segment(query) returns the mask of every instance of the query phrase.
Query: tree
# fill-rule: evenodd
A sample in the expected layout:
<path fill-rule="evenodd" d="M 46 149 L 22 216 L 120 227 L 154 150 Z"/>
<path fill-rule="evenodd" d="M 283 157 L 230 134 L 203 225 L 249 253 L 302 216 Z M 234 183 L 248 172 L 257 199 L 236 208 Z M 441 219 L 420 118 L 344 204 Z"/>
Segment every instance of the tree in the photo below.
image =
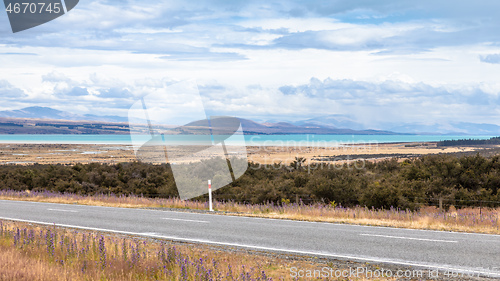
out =
<path fill-rule="evenodd" d="M 290 165 L 292 168 L 296 170 L 300 170 L 302 166 L 302 165 L 306 160 L 306 158 L 302 157 L 295 157 L 295 159 Z"/>

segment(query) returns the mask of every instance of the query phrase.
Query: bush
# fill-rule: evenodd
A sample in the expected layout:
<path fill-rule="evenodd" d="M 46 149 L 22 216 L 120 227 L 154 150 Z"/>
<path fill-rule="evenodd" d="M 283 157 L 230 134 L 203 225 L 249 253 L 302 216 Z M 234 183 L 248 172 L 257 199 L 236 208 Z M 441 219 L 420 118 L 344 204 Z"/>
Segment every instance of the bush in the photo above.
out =
<path fill-rule="evenodd" d="M 333 202 L 346 207 L 358 205 L 379 208 L 404 208 L 415 209 L 424 204 L 434 203 L 438 197 L 454 201 L 457 206 L 477 205 L 477 200 L 488 201 L 482 206 L 499 206 L 495 201 L 500 201 L 500 156 L 486 157 L 478 155 L 457 157 L 450 155 L 428 155 L 398 163 L 397 159 L 386 160 L 375 163 L 369 162 L 360 170 L 346 165 L 342 167 L 325 165 L 321 167 L 302 165 L 299 169 L 278 165 L 262 166 L 249 162 L 249 168 L 244 175 L 231 184 L 214 192 L 216 200 L 231 200 L 250 203 L 283 203 L 282 198 L 290 198 L 295 202 L 297 197 L 307 204 L 318 202 Z M 66 192 L 84 195 L 104 194 L 127 195 L 133 194 L 148 197 L 178 197 L 173 175 L 168 164 L 156 165 L 132 162 L 112 165 L 94 163 L 90 164 L 77 164 L 73 166 L 55 165 L 33 165 L 29 166 L 7 165 L 0 165 L 0 190 L 26 190 Z M 202 196 L 196 199 L 204 200 L 208 196 Z"/>

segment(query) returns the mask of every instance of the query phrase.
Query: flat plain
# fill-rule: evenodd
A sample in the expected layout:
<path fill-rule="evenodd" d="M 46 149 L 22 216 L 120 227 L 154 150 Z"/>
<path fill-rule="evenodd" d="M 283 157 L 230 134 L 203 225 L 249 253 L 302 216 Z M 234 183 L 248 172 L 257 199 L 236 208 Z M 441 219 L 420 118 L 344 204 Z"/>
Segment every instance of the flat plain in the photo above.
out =
<path fill-rule="evenodd" d="M 374 160 L 389 158 L 394 156 L 402 158 L 428 154 L 470 152 L 482 150 L 483 148 L 474 146 L 460 147 L 437 147 L 436 143 L 385 143 L 379 144 L 369 143 L 334 147 L 276 146 L 251 146 L 247 147 L 248 160 L 262 164 L 269 164 L 278 163 L 289 164 L 297 157 L 302 157 L 306 159 L 306 163 L 321 161 L 349 161 L 348 155 L 354 159 L 361 158 Z M 102 163 L 115 163 L 136 161 L 137 159 L 134 153 L 134 147 L 130 145 L 116 144 L 15 144 L 1 143 L 0 148 L 0 164 L 49 164 Z"/>

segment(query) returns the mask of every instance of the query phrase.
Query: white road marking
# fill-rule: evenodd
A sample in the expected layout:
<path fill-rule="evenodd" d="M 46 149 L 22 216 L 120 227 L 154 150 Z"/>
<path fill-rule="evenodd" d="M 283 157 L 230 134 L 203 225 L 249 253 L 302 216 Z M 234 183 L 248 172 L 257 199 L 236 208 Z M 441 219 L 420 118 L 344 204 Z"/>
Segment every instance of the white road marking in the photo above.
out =
<path fill-rule="evenodd" d="M 317 222 L 296 220 L 284 219 L 278 219 L 259 217 L 237 215 L 215 214 L 206 214 L 194 212 L 182 211 L 176 211 L 156 210 L 137 208 L 121 208 L 122 209 L 151 212 L 174 213 L 197 215 L 225 217 L 248 219 L 263 219 L 281 221 L 287 222 L 310 223 L 339 226 L 344 227 L 352 227 L 369 228 L 371 229 L 376 228 L 386 230 L 417 232 L 424 232 L 446 233 L 454 235 L 477 236 L 500 237 L 500 234 L 472 233 L 474 232 L 461 232 L 447 231 L 423 229 L 411 229 L 395 227 L 381 226 L 375 226 L 354 224 L 323 222 Z M 0 200 L 0 202 L 13 204 L 22 203 L 35 204 L 48 205 L 65 206 L 74 207 L 76 204 L 54 203 L 44 202 L 28 201 L 6 200 Z M 81 207 L 112 209 L 121 209 L 117 207 L 85 205 L 77 205 Z"/>
<path fill-rule="evenodd" d="M 393 236 L 384 235 L 368 234 L 359 234 L 362 236 L 380 237 L 387 238 L 399 239 L 414 240 L 424 241 L 437 242 L 456 243 L 458 243 L 458 241 L 452 240 L 443 240 L 435 239 L 417 238 L 411 237 Z"/>
<path fill-rule="evenodd" d="M 71 225 L 44 222 L 11 218 L 0 217 L 0 219 L 6 220 L 23 222 L 54 226 L 79 229 L 105 232 L 137 236 L 142 236 L 187 242 L 211 244 L 215 245 L 239 247 L 269 251 L 274 251 L 307 255 L 321 256 L 326 257 L 340 258 L 350 260 L 356 260 L 361 261 L 392 264 L 417 267 L 430 269 L 445 270 L 454 272 L 473 273 L 494 277 L 500 277 L 500 272 L 479 270 L 475 269 L 444 266 L 430 264 L 409 262 L 403 261 L 396 261 L 388 259 L 378 258 L 371 258 L 343 255 L 331 254 L 327 254 L 319 252 L 315 252 L 295 250 L 268 247 L 224 242 L 219 242 L 200 239 L 180 238 L 180 237 L 157 235 L 132 232 L 106 229 Z"/>
<path fill-rule="evenodd" d="M 184 219 L 168 218 L 163 218 L 161 219 L 168 220 L 179 221 L 192 222 L 205 223 L 209 223 L 209 221 L 194 220 Z"/>
<path fill-rule="evenodd" d="M 52 211 L 67 212 L 77 213 L 78 211 L 73 210 L 57 209 L 48 209 L 46 210 Z"/>

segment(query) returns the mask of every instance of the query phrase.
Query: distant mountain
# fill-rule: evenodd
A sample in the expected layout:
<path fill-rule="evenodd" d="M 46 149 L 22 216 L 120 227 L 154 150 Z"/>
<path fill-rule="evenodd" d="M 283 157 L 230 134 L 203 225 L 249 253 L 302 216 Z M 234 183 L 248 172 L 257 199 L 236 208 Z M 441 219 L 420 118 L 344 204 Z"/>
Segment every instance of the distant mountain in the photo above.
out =
<path fill-rule="evenodd" d="M 107 126 L 111 125 L 115 127 L 114 132 L 121 134 L 128 130 L 128 125 L 118 124 L 129 122 L 126 117 L 113 116 L 81 115 L 66 112 L 46 107 L 28 107 L 18 110 L 4 111 L 0 111 L 0 118 L 7 119 L 0 122 L 0 133 L 17 133 L 53 133 L 55 132 L 68 134 L 77 133 L 101 133 L 101 131 L 109 133 L 110 131 L 102 130 L 94 124 L 88 123 L 94 121 L 109 123 Z M 398 134 L 390 131 L 374 130 L 357 130 L 349 128 L 351 125 L 356 128 L 360 128 L 361 126 L 345 116 L 335 115 L 320 118 L 316 118 L 293 123 L 283 122 L 263 123 L 261 124 L 248 119 L 239 118 L 242 128 L 246 134 L 339 134 L 358 135 L 362 134 L 369 135 L 382 135 Z M 205 134 L 208 124 L 206 121 L 201 120 L 189 123 L 177 129 L 184 132 Z M 234 126 L 230 118 L 225 120 L 220 116 L 219 122 L 221 133 L 225 130 L 230 134 Z M 23 121 L 18 119 L 29 119 L 54 120 L 48 123 L 46 121 L 33 123 L 32 121 Z M 77 128 L 79 123 L 83 124 L 87 123 L 85 128 L 81 130 Z M 35 127 L 25 127 L 28 123 Z M 9 124 L 15 124 L 11 127 Z M 41 128 L 45 126 L 50 128 Z M 17 117 L 17 121 L 13 120 Z"/>
<path fill-rule="evenodd" d="M 251 120 L 239 118 L 240 122 L 240 123 L 244 128 L 252 130 L 263 130 L 268 128 L 268 127 L 262 124 L 260 124 Z M 218 121 L 218 125 L 224 127 L 224 126 L 229 127 L 233 126 L 233 121 L 232 123 L 233 118 L 220 117 L 216 117 Z M 208 126 L 208 122 L 205 120 L 197 120 L 199 121 L 194 121 L 187 124 L 181 127 L 204 127 Z M 226 125 L 224 121 L 224 120 L 226 120 Z"/>
<path fill-rule="evenodd" d="M 291 128 L 295 129 L 300 127 L 287 122 L 277 122 L 275 123 L 265 123 L 261 124 L 264 125 L 270 128 Z"/>
<path fill-rule="evenodd" d="M 378 129 L 384 131 L 395 132 L 405 134 L 413 134 L 456 135 L 500 135 L 500 126 L 493 124 L 462 122 L 436 122 L 431 124 L 417 123 L 403 123 L 397 124 L 393 123 L 387 124 L 381 124 Z M 329 128 L 359 130 L 366 132 L 371 130 L 361 123 L 357 122 L 354 118 L 346 115 L 329 115 L 300 121 L 293 122 L 294 125 L 309 128 Z"/>
<path fill-rule="evenodd" d="M 294 122 L 293 124 L 298 126 L 307 127 L 333 128 L 343 129 L 362 130 L 368 129 L 362 124 L 357 122 L 349 116 L 343 115 L 330 115 Z"/>
<path fill-rule="evenodd" d="M 461 135 L 500 135 L 500 126 L 492 124 L 479 123 L 459 122 L 439 122 L 437 123 L 429 124 L 425 124 L 413 123 L 394 126 L 386 126 L 387 130 L 395 131 L 403 133 L 420 134 L 446 134 L 450 135 L 454 134 Z"/>
<path fill-rule="evenodd" d="M 314 127 L 299 126 L 285 122 L 271 123 L 266 123 L 260 124 L 248 119 L 239 118 L 242 128 L 246 134 L 337 134 L 360 135 L 385 135 L 398 134 L 393 132 L 376 130 L 355 130 L 342 128 L 340 129 L 329 126 L 312 126 Z M 207 130 L 208 122 L 200 120 L 182 126 L 183 131 L 189 131 L 193 133 L 201 129 Z M 225 132 L 224 121 L 220 119 L 224 119 L 226 117 L 220 117 L 218 124 L 223 125 L 217 129 Z M 227 121 L 228 129 L 232 124 L 229 117 Z"/>
<path fill-rule="evenodd" d="M 260 123 L 247 119 L 240 118 L 241 125 L 246 133 L 251 134 L 350 134 L 355 135 L 364 134 L 368 135 L 391 134 L 434 134 L 438 135 L 442 134 L 471 135 L 492 135 L 496 136 L 500 135 L 500 126 L 492 124 L 461 122 L 436 122 L 431 124 L 417 123 L 401 123 L 381 124 L 377 130 L 373 130 L 356 121 L 354 118 L 346 115 L 328 115 L 299 121 L 289 122 L 285 122 L 277 120 L 270 120 L 264 123 Z M 117 123 L 128 123 L 127 117 L 113 116 L 102 116 L 90 114 L 80 115 L 45 107 L 34 106 L 16 110 L 4 111 L 0 111 L 0 118 L 42 119 L 76 121 L 84 123 L 86 121 L 94 122 Z M 196 121 L 184 126 L 191 130 L 196 131 L 196 127 L 202 129 L 207 124 L 202 121 Z M 9 127 L 9 132 L 21 130 Z M 118 131 L 123 130 L 122 125 L 117 125 Z"/>
<path fill-rule="evenodd" d="M 33 107 L 29 107 L 18 110 L 4 111 L 0 111 L 0 117 L 11 118 L 22 118 L 41 119 L 64 120 L 92 121 L 111 122 L 128 122 L 128 118 L 117 116 L 101 116 L 89 114 L 83 115 L 79 115 L 54 109 L 47 107 L 40 107 L 37 106 Z"/>
<path fill-rule="evenodd" d="M 65 112 L 46 107 L 28 107 L 18 110 L 4 111 L 0 111 L 0 117 L 15 118 L 29 118 L 50 119 L 65 119 L 69 120 L 76 115 Z"/>
<path fill-rule="evenodd" d="M 457 122 L 453 122 L 449 124 L 451 125 L 458 129 L 462 131 L 468 132 L 468 134 L 475 134 L 479 135 L 483 134 L 488 135 L 499 135 L 500 133 L 500 126 L 492 124 L 478 123 Z"/>

